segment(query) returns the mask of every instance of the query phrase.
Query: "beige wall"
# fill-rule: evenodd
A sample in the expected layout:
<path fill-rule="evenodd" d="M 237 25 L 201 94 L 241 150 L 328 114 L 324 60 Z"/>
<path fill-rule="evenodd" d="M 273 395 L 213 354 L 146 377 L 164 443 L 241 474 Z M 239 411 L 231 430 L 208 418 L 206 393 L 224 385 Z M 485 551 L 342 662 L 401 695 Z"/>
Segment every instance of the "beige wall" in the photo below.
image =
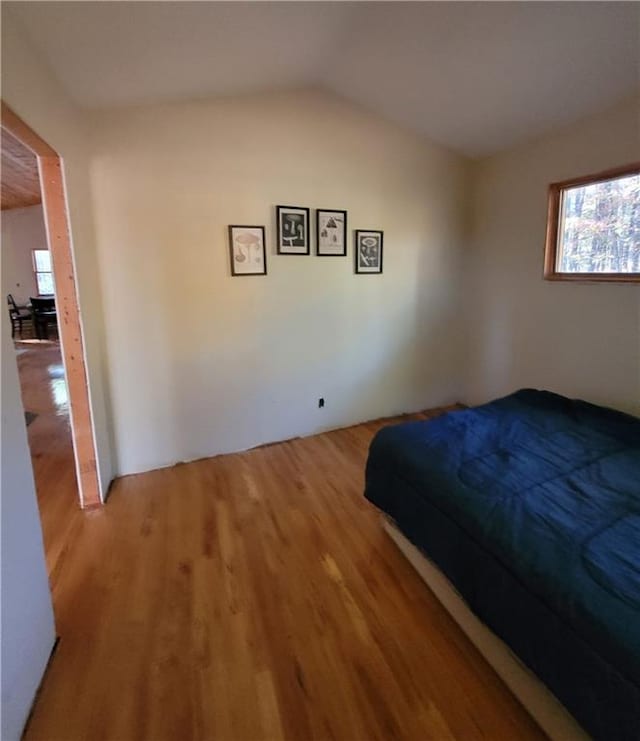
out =
<path fill-rule="evenodd" d="M 1 575 L 0 602 L 2 635 L 0 664 L 1 714 L 0 738 L 4 741 L 18 741 L 55 640 L 55 629 L 31 464 L 22 404 L 19 392 L 17 369 L 8 315 L 4 311 L 1 321 L 2 346 L 1 361 L 2 391 L 0 485 L 1 521 L 0 553 Z"/>
<path fill-rule="evenodd" d="M 598 171 L 640 159 L 640 101 L 632 100 L 600 115 L 578 123 L 554 135 L 481 162 L 475 168 L 473 238 L 466 261 L 467 375 L 465 401 L 478 403 L 522 387 L 546 388 L 573 397 L 580 397 L 636 413 L 640 412 L 640 285 L 551 283 L 542 279 L 543 250 L 545 233 L 547 185 L 551 182 Z"/>
<path fill-rule="evenodd" d="M 459 346 L 456 315 L 461 216 L 466 192 L 466 172 L 462 159 L 325 94 L 309 91 L 111 112 L 93 120 L 92 188 L 103 286 L 119 473 L 128 473 L 277 440 L 384 415 L 450 402 L 459 397 Z M 275 204 L 347 209 L 349 222 L 348 258 L 275 256 Z M 230 277 L 227 224 L 266 224 L 269 277 Z M 384 275 L 353 275 L 352 229 L 382 229 L 385 233 Z M 316 404 L 321 395 L 327 404 L 321 411 Z"/>
<path fill-rule="evenodd" d="M 310 91 L 113 112 L 85 118 L 71 105 L 7 11 L 3 11 L 2 98 L 63 157 L 102 485 L 106 487 L 114 472 L 127 473 L 461 399 L 477 403 L 526 385 L 541 387 L 640 412 L 640 286 L 546 284 L 541 277 L 548 182 L 638 159 L 638 107 L 629 104 L 529 145 L 474 165 L 473 189 L 466 161 L 334 98 Z M 53 641 L 53 624 L 15 364 L 4 314 L 2 370 L 2 670 L 3 738 L 17 739 Z M 350 233 L 348 258 L 287 257 L 274 255 L 275 204 L 348 209 Z M 231 222 L 267 225 L 269 277 L 230 278 L 226 228 Z M 353 228 L 385 230 L 384 275 L 353 275 Z M 467 203 L 472 194 L 474 203 L 473 240 L 465 234 Z"/>
<path fill-rule="evenodd" d="M 90 396 L 96 435 L 98 465 L 101 483 L 104 491 L 113 475 L 111 418 L 105 368 L 106 364 L 100 281 L 97 269 L 87 163 L 86 133 L 81 115 L 68 100 L 56 80 L 28 42 L 20 26 L 14 21 L 8 8 L 2 7 L 2 99 L 32 128 L 62 156 L 68 197 L 73 249 L 89 379 Z"/>
<path fill-rule="evenodd" d="M 64 157 L 101 476 L 105 486 L 114 472 L 130 472 L 455 399 L 479 402 L 526 385 L 543 387 L 632 410 L 638 408 L 638 290 L 636 286 L 551 284 L 540 279 L 548 182 L 625 162 L 638 156 L 638 106 L 629 104 L 531 144 L 473 165 L 335 98 L 311 91 L 116 111 L 84 119 L 65 98 L 9 17 L 3 27 L 3 98 Z M 348 209 L 350 226 L 385 229 L 385 273 L 381 276 L 353 276 L 351 233 L 348 259 L 274 256 L 274 206 L 279 202 Z M 229 275 L 226 225 L 245 222 L 266 224 L 269 249 L 269 278 L 232 279 Z M 473 240 L 463 238 L 470 169 L 473 173 Z M 325 396 L 327 408 L 317 410 L 317 397 Z"/>
<path fill-rule="evenodd" d="M 32 253 L 33 249 L 48 249 L 42 206 L 37 205 L 28 207 L 3 211 L 0 218 L 2 242 L 2 291 L 4 295 L 10 292 L 18 304 L 23 305 L 27 303 L 30 297 L 38 295 Z"/>
<path fill-rule="evenodd" d="M 1 480 L 2 577 L 1 581 L 2 629 L 2 723 L 1 738 L 10 741 L 19 739 L 54 642 L 55 632 L 31 463 L 28 447 L 15 356 L 11 345 L 8 313 L 4 310 L 2 324 L 2 443 Z M 98 441 L 98 457 L 103 485 L 111 478 L 112 470 L 107 414 L 102 376 L 103 344 L 99 290 L 94 261 L 85 154 L 80 145 L 82 135 L 76 117 L 55 82 L 26 43 L 19 28 L 15 27 L 2 9 L 2 99 L 63 155 L 71 208 L 71 218 L 89 370 L 91 374 L 91 396 Z"/>

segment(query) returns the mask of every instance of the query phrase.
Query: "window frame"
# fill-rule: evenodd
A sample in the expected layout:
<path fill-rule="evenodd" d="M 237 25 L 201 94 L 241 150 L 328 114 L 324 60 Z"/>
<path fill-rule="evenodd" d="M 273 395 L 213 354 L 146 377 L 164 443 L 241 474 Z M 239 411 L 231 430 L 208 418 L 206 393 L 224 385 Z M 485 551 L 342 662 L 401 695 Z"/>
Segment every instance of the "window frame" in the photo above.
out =
<path fill-rule="evenodd" d="M 547 224 L 544 255 L 544 279 L 552 281 L 603 282 L 640 282 L 640 272 L 632 273 L 610 273 L 601 272 L 597 273 L 559 272 L 557 269 L 558 243 L 563 191 L 573 187 L 589 185 L 629 175 L 640 174 L 640 160 L 632 163 L 593 174 L 573 178 L 549 184 L 548 193 Z"/>
<path fill-rule="evenodd" d="M 53 266 L 51 263 L 51 254 L 50 257 L 51 270 L 47 271 L 37 270 L 37 261 L 35 255 L 35 253 L 39 251 L 44 252 L 50 252 L 48 248 L 39 247 L 41 248 L 32 248 L 32 264 L 36 282 L 36 286 L 38 297 L 55 295 L 55 284 L 53 274 Z M 41 293 L 38 278 L 39 274 L 51 274 L 51 281 L 54 287 L 54 292 L 50 294 Z"/>

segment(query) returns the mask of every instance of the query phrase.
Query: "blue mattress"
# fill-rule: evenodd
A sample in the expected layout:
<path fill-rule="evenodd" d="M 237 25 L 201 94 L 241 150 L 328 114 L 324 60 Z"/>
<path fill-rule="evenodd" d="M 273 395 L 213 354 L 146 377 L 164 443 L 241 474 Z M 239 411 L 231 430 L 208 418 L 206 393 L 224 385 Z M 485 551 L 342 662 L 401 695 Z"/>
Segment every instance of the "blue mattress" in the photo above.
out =
<path fill-rule="evenodd" d="M 640 419 L 601 407 L 536 390 L 524 390 L 477 408 L 450 413 L 429 421 L 407 423 L 384 428 L 373 438 L 367 463 L 365 497 L 395 520 L 400 530 L 442 569 L 474 611 L 543 681 L 594 738 L 610 741 L 640 740 Z"/>

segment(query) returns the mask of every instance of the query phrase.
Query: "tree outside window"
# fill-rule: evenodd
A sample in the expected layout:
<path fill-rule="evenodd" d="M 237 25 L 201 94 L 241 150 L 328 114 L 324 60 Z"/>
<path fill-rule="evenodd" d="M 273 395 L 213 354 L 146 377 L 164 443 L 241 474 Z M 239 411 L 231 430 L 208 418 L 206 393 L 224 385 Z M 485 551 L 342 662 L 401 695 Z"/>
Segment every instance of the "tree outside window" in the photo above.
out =
<path fill-rule="evenodd" d="M 553 279 L 617 280 L 640 280 L 640 165 L 633 165 L 611 173 L 577 179 L 550 185 L 549 218 L 545 264 L 545 277 Z"/>

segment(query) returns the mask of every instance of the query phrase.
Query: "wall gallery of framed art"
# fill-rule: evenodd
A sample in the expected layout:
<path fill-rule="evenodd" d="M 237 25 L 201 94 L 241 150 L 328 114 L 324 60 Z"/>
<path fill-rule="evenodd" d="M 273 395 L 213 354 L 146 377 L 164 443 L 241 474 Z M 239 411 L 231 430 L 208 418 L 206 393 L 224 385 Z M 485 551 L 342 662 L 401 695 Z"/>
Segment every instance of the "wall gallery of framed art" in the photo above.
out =
<path fill-rule="evenodd" d="M 267 275 L 265 225 L 228 225 L 228 234 L 231 276 Z M 307 256 L 311 254 L 311 209 L 307 207 L 277 205 L 276 210 L 276 255 L 300 255 Z M 315 255 L 319 257 L 347 257 L 347 211 L 336 209 L 315 209 Z M 354 273 L 358 275 L 381 274 L 383 267 L 383 231 L 358 229 L 354 233 Z"/>

